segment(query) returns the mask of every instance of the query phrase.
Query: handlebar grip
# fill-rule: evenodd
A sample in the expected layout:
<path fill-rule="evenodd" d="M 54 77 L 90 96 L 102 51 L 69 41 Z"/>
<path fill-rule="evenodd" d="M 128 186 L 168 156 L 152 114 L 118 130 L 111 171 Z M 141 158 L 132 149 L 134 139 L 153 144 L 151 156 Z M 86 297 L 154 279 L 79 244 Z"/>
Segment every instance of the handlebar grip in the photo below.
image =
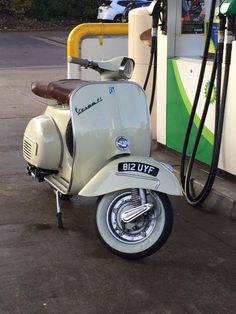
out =
<path fill-rule="evenodd" d="M 71 63 L 77 64 L 82 66 L 84 67 L 88 67 L 90 65 L 90 61 L 88 59 L 84 59 L 75 57 L 69 57 L 68 62 Z"/>

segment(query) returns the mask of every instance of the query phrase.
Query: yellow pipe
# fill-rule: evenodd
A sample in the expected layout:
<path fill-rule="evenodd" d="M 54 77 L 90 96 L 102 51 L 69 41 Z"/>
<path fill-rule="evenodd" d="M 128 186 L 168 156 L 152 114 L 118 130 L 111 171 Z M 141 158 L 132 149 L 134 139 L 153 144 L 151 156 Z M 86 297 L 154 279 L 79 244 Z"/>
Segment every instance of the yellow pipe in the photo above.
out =
<path fill-rule="evenodd" d="M 67 60 L 70 56 L 73 57 L 79 57 L 79 48 L 81 41 L 84 36 L 89 36 L 96 35 L 100 36 L 105 35 L 127 35 L 128 33 L 128 23 L 84 23 L 86 24 L 81 24 L 74 28 L 70 33 L 67 40 Z"/>

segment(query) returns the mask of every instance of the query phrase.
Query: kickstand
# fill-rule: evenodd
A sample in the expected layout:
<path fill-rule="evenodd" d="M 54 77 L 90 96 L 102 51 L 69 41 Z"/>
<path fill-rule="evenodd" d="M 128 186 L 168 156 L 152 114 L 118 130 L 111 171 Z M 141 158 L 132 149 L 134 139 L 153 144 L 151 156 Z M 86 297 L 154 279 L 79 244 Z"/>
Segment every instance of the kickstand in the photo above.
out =
<path fill-rule="evenodd" d="M 56 218 L 57 227 L 59 228 L 63 228 L 62 215 L 59 198 L 59 192 L 57 189 L 56 194 L 56 205 L 57 209 Z"/>

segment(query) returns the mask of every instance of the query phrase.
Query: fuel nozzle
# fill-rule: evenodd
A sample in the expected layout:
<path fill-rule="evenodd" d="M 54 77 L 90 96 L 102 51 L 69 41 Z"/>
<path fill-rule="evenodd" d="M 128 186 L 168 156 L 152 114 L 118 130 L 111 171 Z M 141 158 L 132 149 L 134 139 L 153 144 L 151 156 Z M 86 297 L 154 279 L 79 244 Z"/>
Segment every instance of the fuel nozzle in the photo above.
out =
<path fill-rule="evenodd" d="M 152 1 L 148 8 L 148 12 L 151 17 L 152 15 L 152 32 L 154 37 L 156 32 L 156 31 L 153 30 L 157 30 L 158 26 L 160 26 L 161 26 L 161 30 L 166 33 L 167 27 L 167 21 L 166 23 L 167 15 L 167 1 L 165 0 L 156 0 Z M 161 22 L 161 24 L 159 25 L 159 22 L 160 20 Z"/>
<path fill-rule="evenodd" d="M 159 16 L 160 18 L 161 6 L 162 0 L 155 0 L 153 1 L 152 1 L 148 8 L 148 12 L 151 17 L 152 15 L 152 28 L 157 28 L 158 26 Z"/>
<path fill-rule="evenodd" d="M 223 0 L 220 5 L 218 9 L 219 13 L 219 16 L 223 16 L 227 18 L 228 22 L 227 23 L 227 29 L 228 33 L 227 35 L 228 37 L 227 42 L 232 43 L 232 42 L 235 38 L 236 32 L 236 0 Z"/>
<path fill-rule="evenodd" d="M 226 16 L 231 16 L 236 14 L 236 0 L 223 0 L 220 5 L 220 13 Z"/>

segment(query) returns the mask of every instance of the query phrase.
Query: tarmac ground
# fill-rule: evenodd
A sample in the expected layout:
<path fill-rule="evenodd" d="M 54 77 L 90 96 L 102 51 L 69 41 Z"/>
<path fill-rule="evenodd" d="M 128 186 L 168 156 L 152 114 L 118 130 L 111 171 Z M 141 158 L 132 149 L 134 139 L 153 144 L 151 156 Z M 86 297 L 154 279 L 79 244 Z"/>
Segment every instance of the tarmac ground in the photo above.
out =
<path fill-rule="evenodd" d="M 30 83 L 35 80 L 52 80 L 64 78 L 66 74 L 66 67 L 62 65 L 34 65 L 26 67 L 12 67 L 0 69 L 0 180 L 0 210 L 1 214 L 0 225 L 0 314 L 39 314 L 43 313 L 58 314 L 96 313 L 177 314 L 189 313 L 234 314 L 236 306 L 236 236 L 235 221 L 217 211 L 206 211 L 201 208 L 191 208 L 182 197 L 170 197 L 175 213 L 174 227 L 170 237 L 162 249 L 150 257 L 135 261 L 128 261 L 115 256 L 100 243 L 94 226 L 97 198 L 79 198 L 75 196 L 69 201 L 62 204 L 65 230 L 57 229 L 55 223 L 55 195 L 46 183 L 39 183 L 27 175 L 25 169 L 26 165 L 22 155 L 22 141 L 24 130 L 30 118 L 42 113 L 48 102 L 33 95 L 30 90 Z M 169 157 L 162 152 L 155 151 L 157 158 L 169 161 Z"/>

